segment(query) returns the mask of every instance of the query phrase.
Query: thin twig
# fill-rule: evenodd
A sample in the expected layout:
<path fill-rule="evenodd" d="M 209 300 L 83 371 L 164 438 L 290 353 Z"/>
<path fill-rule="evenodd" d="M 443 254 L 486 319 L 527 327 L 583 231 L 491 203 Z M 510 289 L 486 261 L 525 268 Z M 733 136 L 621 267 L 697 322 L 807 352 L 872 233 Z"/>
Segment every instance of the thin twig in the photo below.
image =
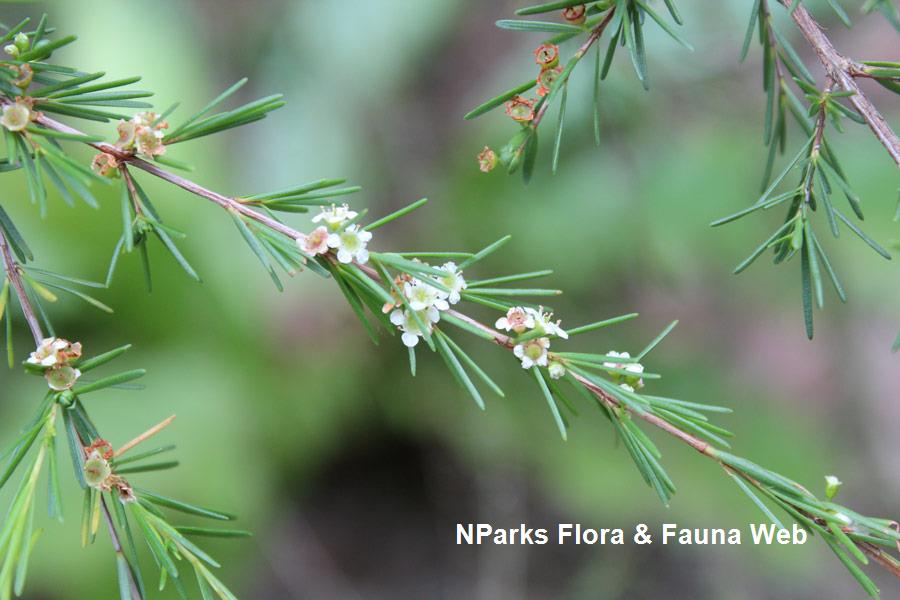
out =
<path fill-rule="evenodd" d="M 792 0 L 780 0 L 785 7 L 792 11 L 791 15 L 798 28 L 816 53 L 828 76 L 844 90 L 853 93 L 849 100 L 862 116 L 879 141 L 886 149 L 896 164 L 900 167 L 900 140 L 882 115 L 860 88 L 855 78 L 867 76 L 863 66 L 839 53 L 814 18 L 802 4 L 792 9 Z"/>
<path fill-rule="evenodd" d="M 4 233 L 0 230 L 0 252 L 3 262 L 4 270 L 16 293 L 18 300 L 35 342 L 36 346 L 40 345 L 44 337 L 40 323 L 22 282 L 18 264 L 13 256 Z M 113 548 L 116 554 L 123 555 L 122 545 L 105 500 L 101 497 L 101 506 L 109 532 Z M 142 600 L 142 596 L 129 567 L 129 582 L 133 599 Z"/>
<path fill-rule="evenodd" d="M 604 18 L 591 32 L 588 38 L 576 52 L 571 60 L 580 61 L 593 44 L 599 39 L 612 19 L 615 12 L 615 7 L 609 10 Z M 539 124 L 549 107 L 549 103 L 544 101 L 531 122 L 531 127 L 536 128 Z M 570 71 L 563 80 L 556 85 L 561 86 L 566 85 L 572 71 Z"/>
<path fill-rule="evenodd" d="M 0 254 L 2 254 L 3 267 L 7 277 L 14 289 L 26 321 L 32 333 L 36 346 L 40 345 L 43 339 L 43 333 L 40 323 L 25 289 L 22 279 L 19 265 L 12 253 L 7 239 L 2 231 L 0 231 Z"/>

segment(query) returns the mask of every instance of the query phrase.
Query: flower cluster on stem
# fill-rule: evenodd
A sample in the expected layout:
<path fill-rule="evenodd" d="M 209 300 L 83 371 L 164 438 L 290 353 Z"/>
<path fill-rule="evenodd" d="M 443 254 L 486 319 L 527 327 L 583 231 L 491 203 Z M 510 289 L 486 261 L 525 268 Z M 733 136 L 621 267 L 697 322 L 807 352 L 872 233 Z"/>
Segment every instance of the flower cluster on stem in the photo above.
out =
<path fill-rule="evenodd" d="M 386 303 L 383 310 L 390 313 L 390 321 L 402 331 L 401 339 L 404 345 L 411 348 L 417 345 L 420 337 L 430 333 L 434 324 L 439 322 L 441 312 L 449 310 L 451 305 L 460 302 L 461 292 L 468 287 L 462 272 L 454 262 L 448 262 L 435 268 L 446 275 L 419 278 L 408 275 L 402 275 L 395 282 L 403 295 L 403 299 L 397 298 L 394 304 Z"/>
<path fill-rule="evenodd" d="M 82 348 L 80 343 L 73 343 L 61 338 L 45 338 L 30 355 L 26 362 L 27 365 L 43 374 L 50 388 L 55 391 L 62 391 L 71 389 L 81 375 L 81 371 L 71 365 L 82 356 Z"/>
<path fill-rule="evenodd" d="M 347 204 L 325 208 L 312 219 L 313 223 L 323 223 L 306 236 L 297 239 L 298 246 L 305 253 L 311 256 L 324 255 L 333 250 L 339 262 L 347 264 L 354 262 L 361 264 L 368 262 L 369 254 L 366 246 L 372 237 L 371 233 L 362 229 L 352 222 L 357 218 L 358 213 L 349 209 Z"/>
<path fill-rule="evenodd" d="M 553 379 L 559 379 L 565 375 L 565 367 L 560 361 L 552 360 L 549 351 L 551 341 L 549 337 L 557 337 L 563 339 L 568 339 L 568 333 L 560 327 L 560 320 L 552 321 L 552 313 L 544 312 L 543 307 L 536 309 L 529 307 L 511 307 L 505 316 L 498 319 L 495 324 L 495 328 L 507 331 L 512 331 L 521 336 L 525 335 L 529 338 L 513 345 L 513 351 L 515 356 L 520 359 L 523 368 L 528 369 L 536 366 L 548 368 L 548 372 Z"/>

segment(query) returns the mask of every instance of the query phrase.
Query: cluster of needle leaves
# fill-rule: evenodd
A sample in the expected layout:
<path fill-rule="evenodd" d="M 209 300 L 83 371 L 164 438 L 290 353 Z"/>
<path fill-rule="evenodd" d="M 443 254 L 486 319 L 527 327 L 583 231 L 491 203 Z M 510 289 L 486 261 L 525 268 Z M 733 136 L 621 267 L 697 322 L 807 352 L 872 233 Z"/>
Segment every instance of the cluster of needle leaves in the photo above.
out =
<path fill-rule="evenodd" d="M 768 250 L 772 250 L 775 264 L 785 263 L 795 257 L 799 258 L 804 321 L 807 337 L 813 338 L 813 309 L 824 305 L 824 279 L 828 279 L 840 300 L 845 303 L 847 296 L 840 279 L 814 229 L 814 213 L 824 213 L 832 237 L 838 238 L 843 227 L 849 230 L 884 258 L 891 260 L 890 253 L 862 230 L 855 221 L 864 219 L 860 199 L 853 190 L 830 142 L 828 131 L 843 132 L 845 119 L 865 126 L 866 120 L 846 102 L 854 93 L 840 90 L 828 75 L 821 89 L 796 50 L 774 21 L 768 0 L 755 0 L 744 41 L 742 56 L 746 56 L 755 30 L 763 51 L 763 87 L 766 92 L 764 138 L 768 153 L 760 197 L 749 207 L 713 222 L 713 227 L 726 224 L 751 214 L 786 206 L 784 222 L 744 260 L 736 268 L 734 273 L 740 273 Z M 886 62 L 865 63 L 866 75 L 895 93 L 900 93 L 900 63 Z M 777 155 L 787 149 L 789 121 L 795 123 L 805 141 L 784 167 L 773 176 Z M 831 6 L 846 25 L 850 26 L 849 18 L 836 2 L 830 2 Z M 835 196 L 846 202 L 853 214 L 849 217 L 839 206 Z M 801 4 L 796 1 L 789 10 L 796 10 Z"/>
<path fill-rule="evenodd" d="M 555 100 L 559 99 L 557 126 L 553 144 L 552 168 L 555 173 L 558 165 L 566 109 L 568 85 L 571 74 L 592 47 L 596 47 L 593 74 L 593 129 L 596 144 L 600 145 L 600 95 L 601 81 L 607 77 L 617 49 L 622 46 L 627 49 L 637 77 L 644 88 L 649 90 L 649 83 L 644 36 L 644 27 L 648 21 L 653 21 L 675 40 L 687 48 L 692 48 L 659 11 L 650 6 L 650 0 L 602 0 L 595 2 L 579 2 L 564 0 L 519 9 L 516 14 L 522 16 L 543 15 L 573 9 L 583 11 L 584 17 L 581 23 L 538 20 L 519 20 L 509 19 L 497 21 L 496 25 L 503 29 L 552 35 L 543 43 L 554 46 L 573 40 L 581 43 L 566 63 L 561 63 L 561 72 L 546 92 L 534 104 L 533 117 L 520 122 L 520 128 L 503 147 L 499 154 L 500 161 L 510 174 L 521 168 L 524 180 L 528 182 L 532 175 L 538 148 L 538 130 L 544 115 Z M 465 115 L 465 119 L 472 119 L 492 110 L 538 86 L 540 81 L 531 79 L 483 103 Z M 670 17 L 678 25 L 682 25 L 682 19 L 673 0 L 665 0 L 665 5 Z M 598 40 L 608 31 L 608 41 L 604 52 Z"/>
<path fill-rule="evenodd" d="M 54 163 L 85 185 L 96 180 L 119 186 L 124 227 L 109 270 L 112 275 L 120 254 L 139 249 L 148 266 L 147 241 L 154 236 L 193 279 L 198 275 L 172 241 L 181 235 L 164 223 L 135 175 L 139 171 L 177 186 L 222 208 L 280 290 L 283 286 L 280 271 L 290 276 L 306 269 L 336 284 L 374 342 L 397 337 L 395 322 L 386 314 L 398 306 L 411 312 L 426 348 L 441 357 L 453 377 L 482 409 L 486 390 L 503 399 L 504 392 L 464 346 L 462 334 L 510 352 L 510 365 L 532 379 L 564 439 L 580 409 L 600 410 L 610 422 L 646 483 L 668 504 L 676 487 L 662 464 L 662 454 L 640 423 L 673 436 L 721 466 L 773 524 L 784 526 L 771 508 L 779 508 L 813 535 L 818 533 L 869 593 L 877 597 L 875 586 L 859 567 L 872 559 L 897 573 L 900 562 L 892 553 L 900 542 L 896 521 L 866 517 L 832 501 L 833 491 L 823 501 L 795 481 L 728 452 L 730 432 L 711 421 L 710 415 L 731 412 L 728 408 L 676 399 L 648 392 L 633 380 L 631 366 L 641 363 L 674 326 L 673 322 L 634 357 L 567 347 L 577 337 L 635 317 L 634 313 L 570 328 L 505 333 L 478 320 L 477 314 L 488 314 L 488 323 L 518 307 L 544 316 L 551 309 L 541 300 L 559 295 L 558 289 L 508 286 L 550 275 L 548 270 L 476 278 L 482 262 L 509 241 L 508 235 L 477 252 L 441 251 L 370 251 L 347 262 L 329 248 L 313 253 L 302 250 L 309 236 L 282 220 L 334 204 L 336 198 L 357 190 L 336 179 L 322 180 L 268 193 L 233 196 L 220 194 L 162 168 L 184 166 L 167 155 L 144 156 L 86 135 L 41 113 L 26 130 L 8 133 L 13 139 L 6 162 L 10 170 L 22 169 L 36 204 L 43 196 L 35 189 L 47 175 L 42 139 L 64 159 Z M 120 597 L 133 600 L 145 597 L 144 579 L 137 567 L 137 539 L 148 548 L 160 571 L 160 587 L 170 581 L 185 596 L 180 563 L 195 573 L 202 598 L 234 598 L 210 570 L 218 565 L 191 540 L 200 535 L 236 536 L 244 532 L 172 526 L 159 507 L 224 521 L 231 516 L 133 488 L 134 500 L 124 498 L 120 488 L 98 491 L 92 487 L 85 492 L 84 539 L 92 540 L 102 514 L 107 514 L 120 576 Z M 4 580 L 17 589 L 35 538 L 32 526 L 34 483 L 46 460 L 51 478 L 57 473 L 52 451 L 59 414 L 69 440 L 76 480 L 83 484 L 87 452 L 100 438 L 81 401 L 83 394 L 126 384 L 143 372 L 131 371 L 48 394 L 35 417 L 5 455 L 10 476 L 24 463 L 25 475 L 0 538 L 12 574 Z M 256 121 L 283 103 L 276 95 L 230 110 L 215 112 L 238 88 L 241 81 L 161 139 L 165 147 Z M 5 107 L 27 92 L 39 108 L 43 86 L 54 86 L 108 107 L 136 108 L 133 92 L 117 89 L 117 96 L 96 99 L 97 89 L 79 71 L 44 63 L 45 54 L 28 67 L 43 75 L 37 87 L 0 95 Z M 427 261 L 455 261 L 467 279 L 453 308 L 445 308 L 437 321 L 423 324 L 401 288 L 403 282 L 418 280 L 445 292 L 441 279 L 448 273 Z M 45 288 L 50 275 L 34 276 L 26 244 L 6 215 L 0 240 L 9 245 L 20 262 L 6 259 L 6 299 L 16 295 L 27 320 L 32 297 L 43 296 L 37 287 L 20 294 L 14 280 L 26 274 Z M 170 448 L 161 448 L 121 458 L 128 443 L 110 457 L 115 476 L 175 466 L 173 462 L 143 463 Z M 64 151 L 63 143 L 86 144 L 117 162 L 116 170 L 101 177 Z M 554 346 L 547 358 L 562 367 L 553 372 L 540 362 L 521 370 L 516 348 L 541 336 Z M 344 225 L 368 234 L 425 205 L 424 199 L 364 225 L 366 212 L 354 213 Z M 601 19 L 642 9 L 644 2 L 624 1 L 615 3 L 591 3 Z M 64 117 L 93 120 L 126 119 L 130 117 L 79 106 L 65 108 Z M 625 17 L 613 27 L 631 48 L 642 12 Z M 124 348 L 75 364 L 84 373 L 120 355 Z M 45 18 L 29 37 L 29 46 L 42 47 L 41 40 L 47 29 Z M 0 61 L 0 69 L 21 74 L 22 54 L 18 60 Z M 654 387 L 660 375 L 641 371 L 639 383 Z M 410 370 L 415 376 L 417 360 L 415 347 L 409 347 Z M 58 514 L 57 503 L 51 498 L 51 515 Z M 27 22 L 12 29 L 24 32 Z M 6 310 L 7 328 L 13 316 Z M 171 108 L 157 118 L 168 118 Z"/>

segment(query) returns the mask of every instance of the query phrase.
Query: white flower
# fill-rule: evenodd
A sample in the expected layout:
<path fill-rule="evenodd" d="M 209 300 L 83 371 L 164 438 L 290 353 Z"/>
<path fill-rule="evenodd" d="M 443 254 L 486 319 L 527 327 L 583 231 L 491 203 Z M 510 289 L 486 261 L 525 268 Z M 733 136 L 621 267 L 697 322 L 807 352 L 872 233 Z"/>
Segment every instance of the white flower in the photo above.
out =
<path fill-rule="evenodd" d="M 561 321 L 557 320 L 556 322 L 552 322 L 552 313 L 544 313 L 542 306 L 539 311 L 532 308 L 525 309 L 533 318 L 535 323 L 533 327 L 542 331 L 546 334 L 556 336 L 564 339 L 568 339 L 568 335 L 559 325 Z"/>
<path fill-rule="evenodd" d="M 449 289 L 448 299 L 451 304 L 457 304 L 460 300 L 460 292 L 468 287 L 463 277 L 462 273 L 454 262 L 448 262 L 437 268 L 448 273 L 444 276 L 437 278 L 438 282 L 442 284 Z"/>
<path fill-rule="evenodd" d="M 627 363 L 605 362 L 603 364 L 605 367 L 624 370 L 635 375 L 621 375 L 630 387 L 635 386 L 639 388 L 644 386 L 643 379 L 639 376 L 644 372 L 644 367 L 639 363 Z M 620 353 L 615 351 L 608 351 L 607 356 L 619 358 L 630 358 L 630 354 L 627 352 Z"/>
<path fill-rule="evenodd" d="M 0 119 L 0 124 L 10 131 L 21 131 L 25 129 L 31 121 L 32 115 L 31 110 L 28 105 L 23 102 L 16 102 L 3 107 L 2 116 Z"/>
<path fill-rule="evenodd" d="M 536 365 L 541 366 L 548 366 L 548 357 L 547 350 L 550 346 L 550 342 L 549 338 L 543 337 L 530 340 L 515 346 L 513 350 L 516 357 L 520 359 L 523 368 L 528 369 Z"/>
<path fill-rule="evenodd" d="M 55 391 L 63 391 L 72 388 L 81 375 L 81 371 L 75 368 L 65 365 L 47 369 L 43 374 L 50 388 Z"/>
<path fill-rule="evenodd" d="M 112 475 L 112 470 L 108 461 L 99 450 L 94 449 L 85 461 L 83 467 L 85 482 L 92 488 L 105 491 L 109 488 L 108 484 L 109 480 Z"/>
<path fill-rule="evenodd" d="M 391 323 L 399 327 L 403 332 L 401 338 L 404 345 L 411 348 L 417 345 L 419 338 L 423 333 L 415 319 L 409 311 L 397 309 L 392 312 L 390 316 Z M 436 307 L 430 307 L 416 313 L 424 325 L 428 328 L 429 334 L 433 323 L 439 322 L 440 318 L 440 314 Z"/>
<path fill-rule="evenodd" d="M 329 236 L 328 229 L 324 226 L 319 226 L 306 236 L 302 238 L 297 239 L 297 244 L 302 251 L 313 256 L 328 253 L 328 248 L 327 241 Z"/>
<path fill-rule="evenodd" d="M 48 368 L 65 365 L 71 360 L 79 358 L 82 352 L 80 343 L 73 343 L 61 338 L 45 338 L 41 343 L 30 355 L 26 362 L 32 365 Z"/>
<path fill-rule="evenodd" d="M 348 205 L 344 204 L 340 206 L 333 205 L 328 209 L 322 208 L 322 212 L 312 218 L 313 224 L 323 220 L 331 231 L 336 231 L 345 221 L 353 219 L 357 217 L 358 213 L 349 209 Z"/>
<path fill-rule="evenodd" d="M 626 391 L 631 393 L 635 392 L 635 389 L 630 385 L 626 383 L 623 383 L 619 385 L 620 388 Z"/>
<path fill-rule="evenodd" d="M 415 311 L 420 311 L 434 306 L 437 310 L 446 310 L 450 307 L 448 303 L 444 298 L 442 292 L 436 288 L 418 279 L 414 279 L 410 282 L 404 282 L 404 293 L 411 308 Z"/>
<path fill-rule="evenodd" d="M 562 363 L 554 361 L 549 364 L 548 370 L 549 374 L 552 379 L 558 379 L 562 378 L 566 374 L 566 370 Z"/>
<path fill-rule="evenodd" d="M 520 333 L 535 326 L 534 317 L 521 307 L 511 307 L 508 311 L 506 316 L 498 319 L 495 324 L 495 328 L 507 331 L 513 330 L 517 333 Z"/>
<path fill-rule="evenodd" d="M 371 240 L 372 236 L 371 232 L 360 230 L 358 225 L 351 225 L 343 231 L 339 233 L 333 233 L 328 236 L 327 243 L 329 247 L 337 249 L 337 257 L 340 262 L 345 263 L 351 263 L 355 258 L 358 263 L 363 264 L 368 261 L 369 255 L 365 245 Z"/>

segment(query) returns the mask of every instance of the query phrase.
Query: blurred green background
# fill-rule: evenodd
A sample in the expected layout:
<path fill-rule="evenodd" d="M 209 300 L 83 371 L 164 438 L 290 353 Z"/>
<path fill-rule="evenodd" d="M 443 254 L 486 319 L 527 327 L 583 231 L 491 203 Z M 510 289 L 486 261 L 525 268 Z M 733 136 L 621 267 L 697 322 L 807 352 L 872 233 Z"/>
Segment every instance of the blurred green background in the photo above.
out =
<path fill-rule="evenodd" d="M 567 290 L 555 307 L 567 326 L 634 311 L 642 318 L 574 342 L 586 351 L 638 350 L 674 317 L 682 323 L 649 360 L 649 369 L 666 375 L 651 392 L 736 408 L 721 422 L 736 432 L 735 451 L 820 491 L 829 472 L 846 482 L 841 500 L 866 513 L 899 517 L 900 356 L 888 352 L 900 324 L 898 263 L 884 261 L 848 234 L 827 246 L 851 296 L 846 306 L 829 296 L 812 343 L 803 336 L 798 265 L 776 268 L 762 260 L 738 278 L 731 269 L 775 228 L 779 215 L 766 214 L 714 231 L 707 223 L 755 201 L 764 158 L 758 47 L 743 66 L 737 62 L 750 1 L 680 1 L 695 52 L 689 53 L 648 25 L 651 93 L 642 92 L 623 53 L 602 89 L 602 146 L 591 142 L 589 72 L 574 75 L 559 174 L 550 175 L 548 133 L 531 186 L 499 172 L 479 174 L 473 157 L 486 144 L 499 148 L 515 127 L 499 112 L 465 123 L 465 111 L 533 71 L 531 51 L 541 37 L 497 30 L 492 26 L 522 2 L 383 0 L 362 3 L 228 0 L 4 3 L 3 22 L 49 10 L 53 25 L 81 39 L 55 58 L 85 70 L 105 70 L 113 77 L 141 74 L 160 108 L 182 100 L 182 118 L 241 76 L 251 77 L 239 100 L 283 91 L 289 104 L 260 124 L 178 146 L 170 155 L 196 164 L 195 180 L 229 195 L 255 193 L 322 177 L 345 176 L 365 190 L 351 201 L 379 215 L 427 195 L 429 206 L 377 233 L 375 248 L 476 250 L 509 231 L 514 240 L 469 277 L 553 267 L 549 285 Z M 120 366 L 147 367 L 146 391 L 98 393 L 86 403 L 101 429 L 118 445 L 174 412 L 179 418 L 160 438 L 178 444 L 181 469 L 139 477 L 139 486 L 239 513 L 254 539 L 206 544 L 225 566 L 224 578 L 243 598 L 861 598 L 864 593 L 818 540 L 798 548 L 633 546 L 455 547 L 456 521 L 551 527 L 560 522 L 631 529 L 636 522 L 704 527 L 741 526 L 764 519 L 714 464 L 654 432 L 679 491 L 669 508 L 660 506 L 601 417 L 586 408 L 563 444 L 539 392 L 507 355 L 463 336 L 461 341 L 508 392 L 481 413 L 434 357 L 420 352 L 419 376 L 412 380 L 399 342 L 372 347 L 336 288 L 305 272 L 278 294 L 223 212 L 197 198 L 139 175 L 169 224 L 190 234 L 181 247 L 205 280 L 195 285 L 155 246 L 155 290 L 147 295 L 136 255 L 123 260 L 112 288 L 100 296 L 117 310 L 112 317 L 66 301 L 52 308 L 58 331 L 95 353 L 129 341 L 136 346 Z M 43 268 L 101 280 L 120 229 L 117 198 L 104 191 L 102 209 L 66 208 L 57 197 L 43 222 L 27 202 L 22 174 L 5 175 L 1 202 L 21 227 Z M 35 554 L 28 599 L 113 598 L 115 570 L 105 534 L 88 551 L 79 549 L 80 493 L 69 484 L 66 525 L 49 524 Z M 900 237 L 893 215 L 899 178 L 888 156 L 865 128 L 853 126 L 833 141 L 866 208 L 868 232 L 885 245 Z M 846 1 L 857 23 L 851 33 L 820 9 L 838 48 L 858 58 L 899 59 L 896 33 L 877 15 L 863 17 Z M 8 440 L 43 393 L 41 380 L 0 371 L 0 437 Z M 870 568 L 886 599 L 900 597 L 899 583 Z M 890 117 L 900 113 L 896 97 L 867 86 Z M 20 353 L 31 344 L 20 330 Z"/>

